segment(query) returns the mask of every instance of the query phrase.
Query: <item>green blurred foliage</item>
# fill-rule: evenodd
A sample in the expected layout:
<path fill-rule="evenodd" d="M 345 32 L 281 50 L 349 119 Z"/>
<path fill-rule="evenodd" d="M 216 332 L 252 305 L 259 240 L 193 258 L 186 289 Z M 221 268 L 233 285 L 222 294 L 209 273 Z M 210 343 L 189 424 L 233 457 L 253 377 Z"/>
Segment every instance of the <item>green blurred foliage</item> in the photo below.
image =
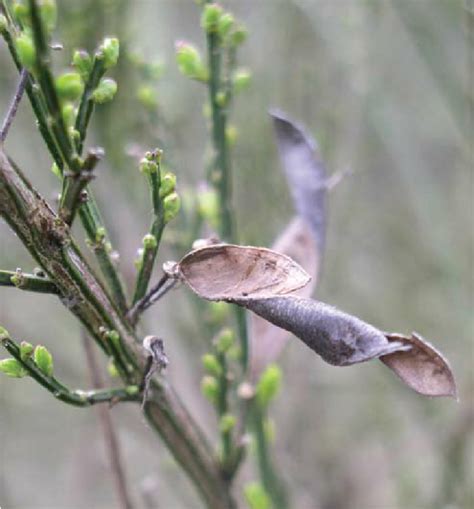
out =
<path fill-rule="evenodd" d="M 461 508 L 473 506 L 473 308 L 473 207 L 472 203 L 473 163 L 473 9 L 470 1 L 418 0 L 230 0 L 223 3 L 248 26 L 249 36 L 240 55 L 241 63 L 252 70 L 252 84 L 238 96 L 232 121 L 240 132 L 233 154 L 239 234 L 243 244 L 269 245 L 292 216 L 292 207 L 279 164 L 266 110 L 276 105 L 307 126 L 318 140 L 330 171 L 352 168 L 353 174 L 331 191 L 328 244 L 322 281 L 316 296 L 387 330 L 417 331 L 434 342 L 450 359 L 458 380 L 461 401 L 426 400 L 408 390 L 377 362 L 347 369 L 326 366 L 297 342 L 291 342 L 281 361 L 285 381 L 272 410 L 276 424 L 275 457 L 291 491 L 294 508 Z M 104 145 L 107 154 L 94 185 L 130 286 L 135 275 L 133 260 L 150 218 L 145 186 L 134 155 L 157 146 L 165 150 L 164 161 L 183 187 L 196 185 L 204 176 L 207 133 L 202 111 L 206 89 L 180 76 L 173 57 L 176 39 L 190 40 L 204 48 L 197 6 L 191 1 L 72 0 L 60 3 L 56 37 L 65 45 L 54 61 L 59 73 L 66 70 L 77 47 L 92 51 L 104 36 L 119 36 L 122 56 L 112 74 L 119 86 L 115 100 L 99 108 L 88 143 Z M 95 412 L 66 407 L 30 381 L 2 378 L 0 384 L 0 502 L 3 507 L 111 507 L 114 497 Z M 43 344 L 55 354 L 55 372 L 70 385 L 88 386 L 78 325 L 54 297 L 33 295 L 7 288 L 0 290 L 0 321 L 19 339 Z M 142 421 L 137 410 L 124 407 L 112 411 L 122 440 L 127 471 L 137 507 L 196 508 L 195 495 L 181 472 Z M 212 429 L 213 418 L 199 388 L 203 346 L 184 290 L 174 292 L 145 318 L 149 330 L 164 337 L 170 363 L 168 373 L 206 429 Z M 25 100 L 5 146 L 44 195 L 51 199 L 58 190 L 50 161 L 35 128 L 30 108 Z M 0 226 L 0 268 L 32 270 L 34 263 L 3 222 Z M 142 55 L 143 62 L 164 62 L 158 82 L 152 81 L 158 106 L 155 112 L 141 104 L 136 92 L 146 83 L 135 54 Z M 17 78 L 3 44 L 0 48 L 0 111 L 5 111 Z M 250 467 L 244 469 L 237 482 L 241 486 L 256 478 Z M 169 249 L 162 252 L 160 262 L 179 255 Z M 75 234 L 82 243 L 83 234 L 78 226 Z"/>

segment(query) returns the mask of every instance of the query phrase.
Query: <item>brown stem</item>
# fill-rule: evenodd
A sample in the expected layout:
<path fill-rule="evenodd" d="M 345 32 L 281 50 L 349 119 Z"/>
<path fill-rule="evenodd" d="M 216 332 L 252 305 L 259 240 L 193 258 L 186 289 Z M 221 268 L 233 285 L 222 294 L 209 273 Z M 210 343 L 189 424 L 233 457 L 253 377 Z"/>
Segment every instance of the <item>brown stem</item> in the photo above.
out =
<path fill-rule="evenodd" d="M 41 196 L 34 190 L 25 177 L 15 170 L 0 145 L 0 216 L 4 218 L 45 272 L 57 286 L 62 302 L 81 322 L 97 343 L 106 351 L 111 351 L 103 328 L 118 332 L 123 344 L 123 349 L 130 363 L 129 372 L 123 376 L 124 381 L 137 383 L 141 380 L 144 358 L 141 347 L 129 324 L 115 307 L 103 286 L 85 260 L 71 236 L 68 227 L 52 210 Z M 230 509 L 234 507 L 229 491 L 229 486 L 222 477 L 209 445 L 195 422 L 187 412 L 170 387 L 165 382 L 154 380 L 145 411 L 149 422 L 165 441 L 177 461 L 194 482 L 209 509 Z"/>

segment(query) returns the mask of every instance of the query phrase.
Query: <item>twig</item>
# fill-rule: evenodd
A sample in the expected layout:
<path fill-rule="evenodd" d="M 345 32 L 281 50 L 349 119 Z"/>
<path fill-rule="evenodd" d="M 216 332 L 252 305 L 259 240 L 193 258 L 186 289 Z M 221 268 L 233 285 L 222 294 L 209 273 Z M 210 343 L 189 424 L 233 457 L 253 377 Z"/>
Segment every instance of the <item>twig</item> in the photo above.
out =
<path fill-rule="evenodd" d="M 110 409 L 104 406 L 100 406 L 97 410 L 102 429 L 106 451 L 108 456 L 112 475 L 116 491 L 118 501 L 120 509 L 132 509 L 132 505 L 127 488 L 126 478 L 122 464 L 119 444 L 112 421 L 110 413 Z M 84 349 L 89 370 L 92 387 L 95 389 L 102 389 L 105 385 L 93 350 L 92 343 L 84 329 L 82 335 Z"/>
<path fill-rule="evenodd" d="M 59 290 L 55 284 L 50 279 L 32 274 L 26 274 L 21 271 L 21 269 L 17 269 L 14 273 L 13 271 L 0 270 L 0 286 L 6 286 L 15 287 L 20 289 L 34 292 L 52 294 L 59 294 Z"/>
<path fill-rule="evenodd" d="M 93 391 L 70 390 L 55 378 L 44 373 L 31 358 L 22 358 L 20 352 L 20 348 L 14 341 L 9 338 L 5 338 L 0 342 L 5 348 L 24 368 L 32 378 L 50 392 L 56 398 L 66 403 L 74 406 L 85 407 L 100 403 L 115 403 L 121 401 L 137 401 L 138 395 L 138 387 L 134 386 Z"/>
<path fill-rule="evenodd" d="M 0 143 L 3 143 L 5 141 L 12 123 L 15 117 L 21 100 L 23 96 L 28 78 L 28 74 L 26 70 L 22 69 L 15 93 L 9 107 L 0 131 Z"/>

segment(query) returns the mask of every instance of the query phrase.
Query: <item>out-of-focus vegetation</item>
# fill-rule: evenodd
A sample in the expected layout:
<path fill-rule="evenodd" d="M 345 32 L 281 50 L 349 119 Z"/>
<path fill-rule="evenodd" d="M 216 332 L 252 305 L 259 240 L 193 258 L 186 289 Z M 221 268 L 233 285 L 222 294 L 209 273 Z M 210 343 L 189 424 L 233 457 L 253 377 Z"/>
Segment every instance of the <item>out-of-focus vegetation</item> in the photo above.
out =
<path fill-rule="evenodd" d="M 448 357 L 458 378 L 460 401 L 424 399 L 410 391 L 376 363 L 341 369 L 327 366 L 298 342 L 290 343 L 282 359 L 284 378 L 281 395 L 274 406 L 276 460 L 285 478 L 295 508 L 466 508 L 474 505 L 472 336 L 474 331 L 472 266 L 473 252 L 473 53 L 474 9 L 472 2 L 457 0 L 271 0 L 256 2 L 243 0 L 224 2 L 249 28 L 249 37 L 240 58 L 253 72 L 252 86 L 239 97 L 232 122 L 240 132 L 233 152 L 239 236 L 243 244 L 268 245 L 294 213 L 278 161 L 267 110 L 276 105 L 306 125 L 317 138 L 331 171 L 351 168 L 354 172 L 331 192 L 328 245 L 318 297 L 387 330 L 416 331 L 433 340 Z M 133 258 L 149 222 L 145 186 L 129 153 L 158 146 L 165 150 L 167 165 L 188 185 L 196 184 L 204 174 L 207 131 L 201 111 L 206 92 L 178 74 L 173 54 L 176 39 L 203 41 L 193 1 L 72 1 L 60 3 L 60 36 L 67 54 L 78 45 L 89 49 L 105 35 L 116 34 L 122 42 L 122 57 L 114 77 L 120 86 L 115 101 L 98 111 L 93 135 L 108 155 L 94 184 L 130 284 L 134 277 Z M 0 506 L 35 508 L 111 507 L 111 487 L 95 413 L 63 406 L 30 381 L 0 380 Z M 127 407 L 114 410 L 124 451 L 126 469 L 138 507 L 191 508 L 199 506 L 191 487 L 154 436 Z M 59 375 L 73 386 L 87 386 L 79 327 L 55 299 L 2 288 L 0 292 L 0 321 L 26 340 L 42 341 L 54 355 Z M 146 314 L 147 325 L 164 337 L 170 362 L 168 372 L 194 413 L 210 430 L 213 417 L 199 390 L 200 355 L 205 351 L 183 289 L 176 291 L 158 311 Z M 48 197 L 57 192 L 57 180 L 48 170 L 51 163 L 33 123 L 29 104 L 24 100 L 6 145 L 40 190 Z M 0 269 L 34 268 L 29 256 L 3 222 L 0 226 Z M 5 111 L 18 77 L 3 44 L 0 48 L 0 108 Z M 150 78 L 136 59 L 163 63 Z M 144 105 L 156 94 L 157 109 L 151 113 Z M 241 472 L 239 483 L 255 478 L 248 468 Z"/>

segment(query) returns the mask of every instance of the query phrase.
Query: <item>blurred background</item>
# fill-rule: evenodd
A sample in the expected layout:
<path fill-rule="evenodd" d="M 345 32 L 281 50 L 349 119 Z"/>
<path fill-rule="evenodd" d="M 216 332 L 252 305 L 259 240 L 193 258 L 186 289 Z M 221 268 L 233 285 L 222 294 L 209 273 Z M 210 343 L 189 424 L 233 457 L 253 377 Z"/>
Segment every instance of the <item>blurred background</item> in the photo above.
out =
<path fill-rule="evenodd" d="M 428 399 L 413 393 L 378 361 L 349 368 L 329 367 L 297 341 L 291 341 L 281 360 L 285 384 L 271 411 L 275 424 L 274 457 L 296 509 L 417 509 L 474 507 L 473 372 L 473 91 L 474 4 L 469 0 L 225 0 L 222 4 L 243 21 L 250 33 L 238 59 L 254 73 L 251 87 L 236 98 L 232 122 L 240 132 L 232 154 L 239 235 L 242 243 L 269 246 L 294 212 L 280 165 L 267 110 L 279 106 L 317 138 L 330 172 L 351 168 L 354 173 L 330 192 L 327 250 L 317 297 L 388 331 L 417 331 L 441 349 L 449 359 L 457 378 L 460 400 Z M 107 156 L 93 184 L 129 285 L 134 277 L 133 259 L 150 220 L 146 186 L 130 153 L 159 146 L 165 150 L 165 162 L 177 174 L 181 190 L 195 186 L 203 176 L 208 135 L 202 112 L 207 90 L 177 73 L 173 45 L 178 38 L 191 41 L 204 51 L 205 45 L 199 24 L 199 9 L 192 0 L 71 0 L 59 3 L 60 22 L 54 37 L 65 45 L 56 57 L 58 72 L 67 64 L 75 47 L 94 48 L 105 35 L 117 35 L 121 42 L 121 60 L 113 75 L 120 87 L 115 101 L 97 110 L 88 142 L 105 146 Z M 0 504 L 2 508 L 49 509 L 111 508 L 115 501 L 96 411 L 65 406 L 30 380 L 0 379 Z M 192 488 L 135 408 L 124 406 L 112 409 L 135 506 L 171 509 L 201 507 Z M 54 355 L 56 372 L 69 386 L 87 387 L 89 383 L 78 324 L 57 299 L 0 287 L 0 322 L 16 339 L 45 344 Z M 185 289 L 173 293 L 146 315 L 144 330 L 164 336 L 170 363 L 168 374 L 193 413 L 212 437 L 215 426 L 213 411 L 198 390 L 205 344 L 200 339 Z M 6 149 L 45 196 L 53 199 L 59 184 L 50 171 L 51 162 L 35 127 L 30 106 L 25 99 L 7 141 Z M 2 221 L 0 225 L 0 268 L 32 270 L 35 263 Z M 161 62 L 159 79 L 147 82 L 159 101 L 155 111 L 149 112 L 136 97 L 145 80 L 137 64 L 138 54 L 145 62 Z M 2 41 L 0 48 L 0 112 L 5 112 L 18 78 Z M 237 479 L 237 485 L 257 477 L 250 460 Z M 176 254 L 163 249 L 160 262 Z M 77 227 L 75 236 L 82 242 L 84 233 Z"/>

